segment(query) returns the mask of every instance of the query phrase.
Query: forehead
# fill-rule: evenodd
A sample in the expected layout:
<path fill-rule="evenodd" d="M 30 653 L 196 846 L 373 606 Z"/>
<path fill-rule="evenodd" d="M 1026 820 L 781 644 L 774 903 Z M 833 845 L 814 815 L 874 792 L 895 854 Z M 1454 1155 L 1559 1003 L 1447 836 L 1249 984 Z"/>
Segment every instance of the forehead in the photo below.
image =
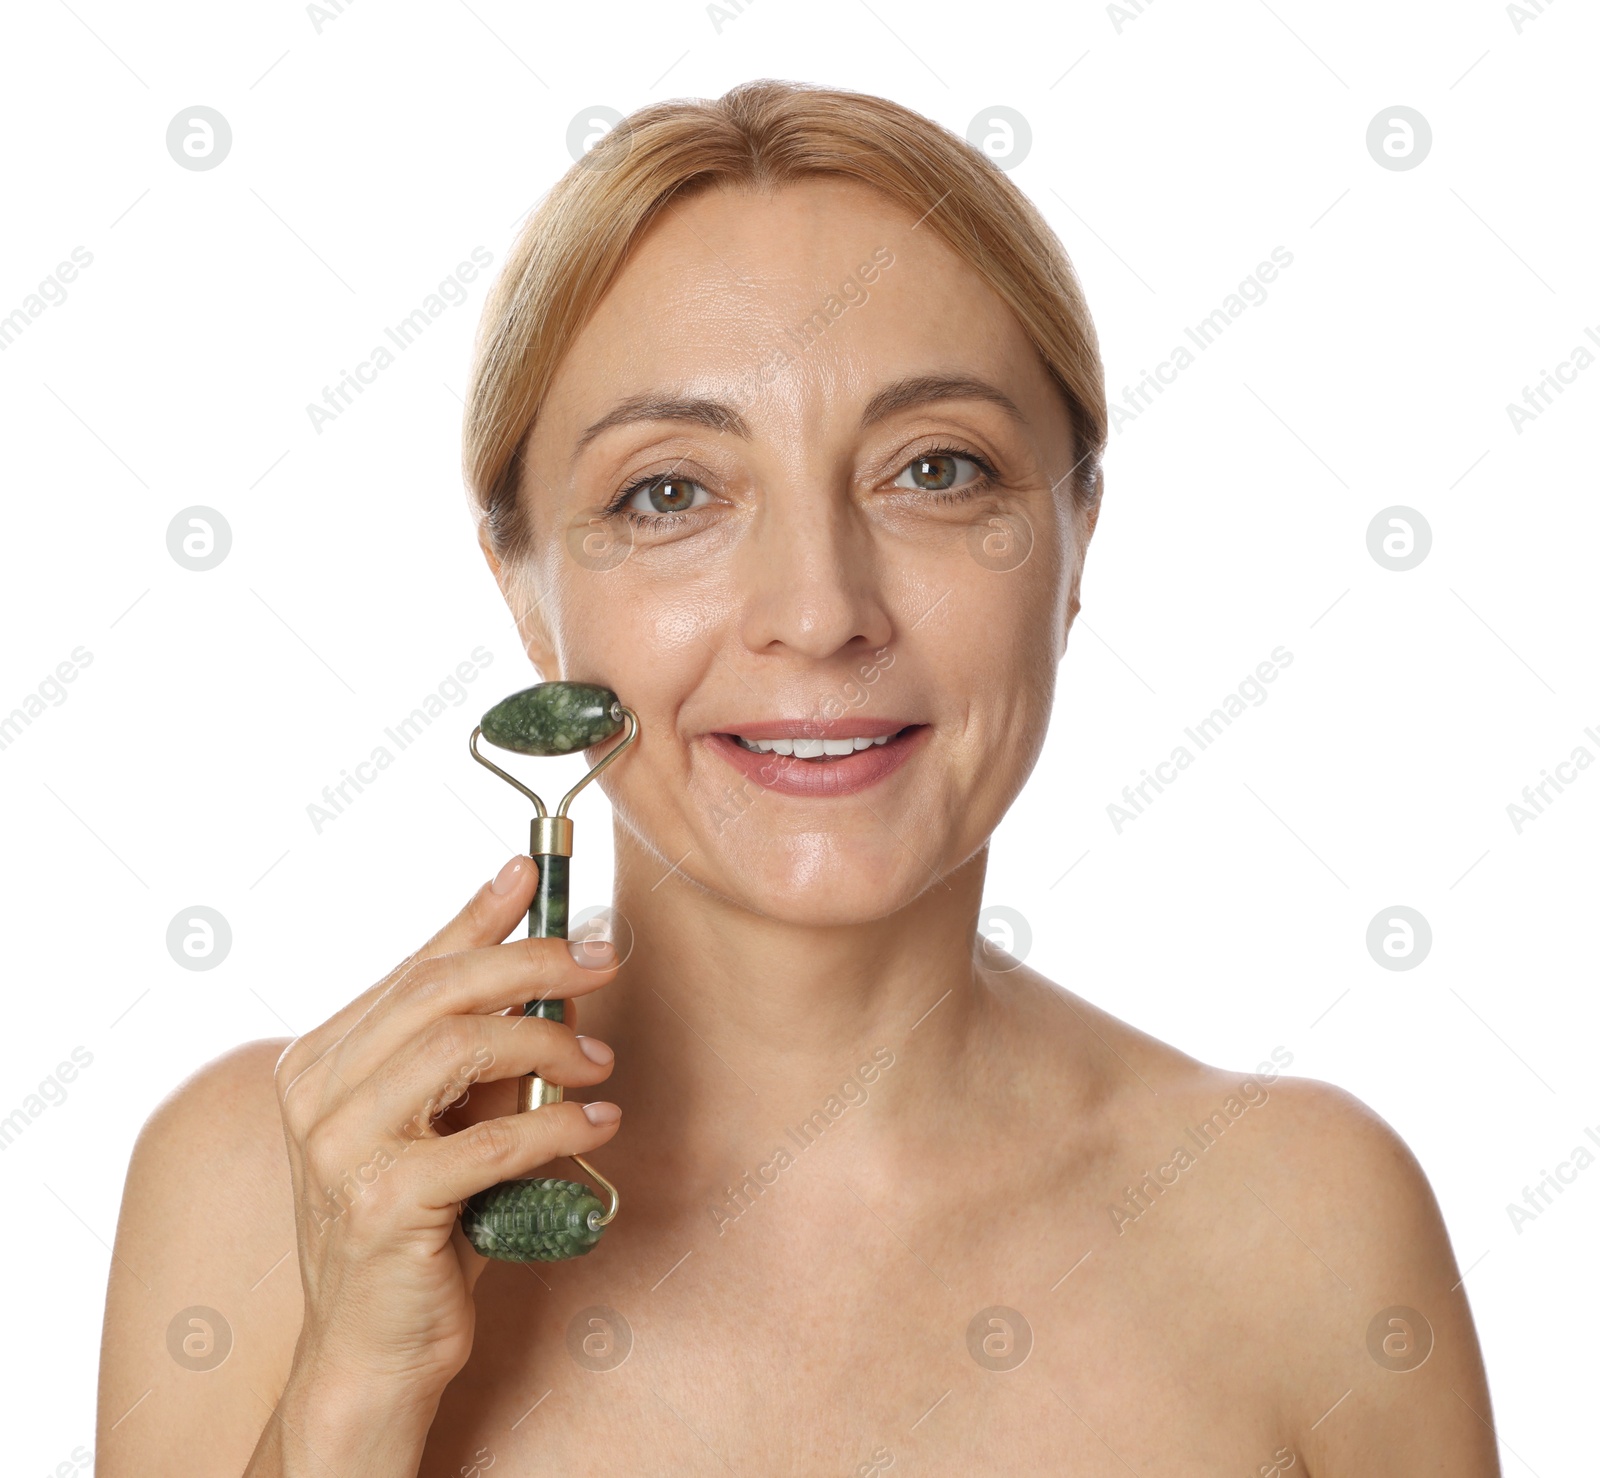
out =
<path fill-rule="evenodd" d="M 766 192 L 714 189 L 669 205 L 640 242 L 556 371 L 534 438 L 553 452 L 571 449 L 582 428 L 623 398 L 663 391 L 713 396 L 748 410 L 751 424 L 784 416 L 813 423 L 831 414 L 855 414 L 877 386 L 906 375 L 959 372 L 1001 384 L 1031 418 L 1060 413 L 1048 374 L 1014 315 L 988 284 L 921 219 L 884 195 L 854 181 L 815 177 Z"/>

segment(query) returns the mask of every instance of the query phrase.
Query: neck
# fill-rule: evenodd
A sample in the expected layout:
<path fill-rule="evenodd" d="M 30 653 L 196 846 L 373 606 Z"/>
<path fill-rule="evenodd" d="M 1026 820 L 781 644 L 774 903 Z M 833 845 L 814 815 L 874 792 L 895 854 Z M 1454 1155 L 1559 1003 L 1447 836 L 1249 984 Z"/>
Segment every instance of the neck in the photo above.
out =
<path fill-rule="evenodd" d="M 991 999 L 974 962 L 974 925 L 980 906 L 988 846 L 898 913 L 861 924 L 812 926 L 759 916 L 704 891 L 642 849 L 629 832 L 616 828 L 618 948 L 633 946 L 613 983 L 579 1003 L 578 1029 L 611 1044 L 618 1057 L 612 1077 L 586 1097 L 610 1097 L 624 1108 L 623 1128 L 610 1162 L 671 1164 L 691 1182 L 724 1174 L 728 1163 L 778 1144 L 791 1126 L 871 1097 L 872 1112 L 850 1115 L 852 1154 L 892 1166 L 899 1145 L 960 1110 L 951 1085 L 971 1081 L 970 1060 L 982 1052 Z M 884 1091 L 850 1085 L 875 1082 L 882 1075 Z"/>

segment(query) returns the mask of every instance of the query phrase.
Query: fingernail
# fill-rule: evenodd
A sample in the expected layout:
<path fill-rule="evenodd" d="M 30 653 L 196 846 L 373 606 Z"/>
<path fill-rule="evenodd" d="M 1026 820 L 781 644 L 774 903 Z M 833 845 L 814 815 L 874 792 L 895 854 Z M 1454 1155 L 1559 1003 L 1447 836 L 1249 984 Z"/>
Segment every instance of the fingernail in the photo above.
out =
<path fill-rule="evenodd" d="M 616 962 L 616 952 L 612 942 L 602 939 L 569 940 L 569 952 L 576 963 L 581 967 L 594 970 L 610 969 Z"/>
<path fill-rule="evenodd" d="M 621 1116 L 620 1108 L 612 1103 L 602 1101 L 583 1104 L 583 1113 L 590 1123 L 598 1126 L 617 1122 Z"/>
<path fill-rule="evenodd" d="M 605 1044 L 599 1040 L 579 1033 L 577 1040 L 584 1055 L 597 1064 L 608 1064 L 614 1059 L 614 1052 Z"/>
<path fill-rule="evenodd" d="M 512 892 L 521 880 L 524 868 L 530 865 L 530 858 L 518 854 L 505 863 L 494 878 L 491 889 L 494 894 L 503 896 Z"/>

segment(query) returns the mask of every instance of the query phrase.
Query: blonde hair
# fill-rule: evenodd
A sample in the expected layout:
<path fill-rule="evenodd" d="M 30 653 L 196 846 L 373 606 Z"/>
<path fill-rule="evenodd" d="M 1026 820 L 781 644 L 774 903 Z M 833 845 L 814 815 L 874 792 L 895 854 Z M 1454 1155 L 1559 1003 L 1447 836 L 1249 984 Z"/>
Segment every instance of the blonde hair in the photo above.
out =
<path fill-rule="evenodd" d="M 1061 244 L 1032 203 L 988 157 L 948 129 L 896 103 L 870 95 L 762 79 L 737 86 L 717 100 L 673 100 L 645 106 L 622 121 L 563 175 L 529 218 L 489 294 L 478 329 L 463 431 L 463 472 L 471 501 L 496 557 L 515 561 L 529 549 L 528 519 L 518 497 L 524 447 L 558 365 L 641 237 L 666 203 L 712 187 L 770 190 L 809 176 L 841 177 L 871 186 L 907 209 L 977 271 L 1015 314 L 1066 399 L 1076 443 L 1071 496 L 1091 517 L 1097 507 L 1109 417 L 1097 337 L 1074 270 Z"/>

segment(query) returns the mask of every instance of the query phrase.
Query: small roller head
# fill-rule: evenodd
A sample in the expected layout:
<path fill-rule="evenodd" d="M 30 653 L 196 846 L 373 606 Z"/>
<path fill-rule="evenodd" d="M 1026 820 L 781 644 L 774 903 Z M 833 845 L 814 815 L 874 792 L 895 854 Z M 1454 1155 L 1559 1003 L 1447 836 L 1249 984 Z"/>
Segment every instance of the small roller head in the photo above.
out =
<path fill-rule="evenodd" d="M 507 697 L 483 715 L 480 725 L 484 739 L 495 746 L 523 754 L 550 756 L 572 753 L 602 743 L 620 731 L 624 722 L 622 706 L 615 692 L 600 685 L 571 682 L 541 683 Z"/>
<path fill-rule="evenodd" d="M 557 1179 L 535 1178 L 500 1183 L 469 1198 L 460 1221 L 469 1241 L 482 1256 L 516 1262 L 563 1260 L 585 1254 L 599 1241 L 605 1227 L 595 1224 L 605 1211 L 604 1203 L 585 1185 Z"/>

